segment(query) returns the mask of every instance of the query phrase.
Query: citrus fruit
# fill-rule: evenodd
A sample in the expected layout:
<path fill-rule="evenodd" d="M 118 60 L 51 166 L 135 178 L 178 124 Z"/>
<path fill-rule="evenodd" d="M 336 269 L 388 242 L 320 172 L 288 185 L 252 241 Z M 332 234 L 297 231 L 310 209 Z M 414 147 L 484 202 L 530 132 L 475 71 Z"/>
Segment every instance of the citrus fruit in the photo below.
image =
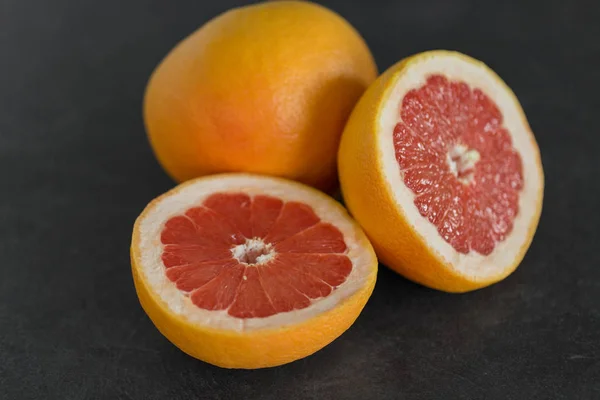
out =
<path fill-rule="evenodd" d="M 152 201 L 138 218 L 134 226 L 131 249 L 132 270 L 136 289 L 142 306 L 161 333 L 187 354 L 221 367 L 238 368 L 255 368 L 279 365 L 310 355 L 341 335 L 356 319 L 370 296 L 376 280 L 377 264 L 375 253 L 361 229 L 335 200 L 308 186 L 278 178 L 241 174 L 222 174 L 189 181 Z"/>
<path fill-rule="evenodd" d="M 539 149 L 517 98 L 502 80 L 484 64 L 460 53 L 444 51 L 430 51 L 410 57 L 391 67 L 368 89 L 353 112 L 342 136 L 339 153 L 340 182 L 346 205 L 369 237 L 381 261 L 406 277 L 429 287 L 451 292 L 463 292 L 489 285 L 506 277 L 518 266 L 531 242 L 541 213 L 544 181 Z"/>
<path fill-rule="evenodd" d="M 181 182 L 195 177 L 222 172 L 250 172 L 290 178 L 325 190 L 333 189 L 337 183 L 336 158 L 340 135 L 355 103 L 377 75 L 376 66 L 367 45 L 350 24 L 334 12 L 313 3 L 296 1 L 277 1 L 255 4 L 231 10 L 211 20 L 176 46 L 154 71 L 147 86 L 144 103 L 144 119 L 148 136 L 158 161 L 174 179 Z"/>

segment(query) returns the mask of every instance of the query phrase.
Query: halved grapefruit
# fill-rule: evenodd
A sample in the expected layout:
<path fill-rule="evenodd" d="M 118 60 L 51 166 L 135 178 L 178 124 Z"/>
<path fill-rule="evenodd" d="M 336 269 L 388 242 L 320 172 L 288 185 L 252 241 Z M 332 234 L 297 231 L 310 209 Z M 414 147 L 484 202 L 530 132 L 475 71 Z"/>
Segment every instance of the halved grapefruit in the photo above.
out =
<path fill-rule="evenodd" d="M 432 51 L 413 56 L 391 67 L 367 91 L 353 111 L 342 137 L 338 160 L 341 186 L 346 205 L 368 235 L 381 261 L 406 277 L 429 287 L 451 292 L 463 292 L 486 286 L 505 278 L 518 266 L 531 242 L 541 213 L 544 181 L 539 149 L 517 98 L 502 80 L 484 64 L 460 53 L 441 51 Z"/>
<path fill-rule="evenodd" d="M 256 368 L 280 365 L 309 355 L 325 346 L 348 329 L 358 316 L 372 292 L 376 280 L 377 264 L 375 253 L 361 229 L 335 200 L 310 187 L 278 178 L 241 174 L 225 174 L 196 179 L 181 185 L 151 202 L 136 221 L 133 232 L 131 251 L 132 270 L 136 289 L 142 306 L 161 333 L 187 354 L 219 366 L 233 368 Z"/>

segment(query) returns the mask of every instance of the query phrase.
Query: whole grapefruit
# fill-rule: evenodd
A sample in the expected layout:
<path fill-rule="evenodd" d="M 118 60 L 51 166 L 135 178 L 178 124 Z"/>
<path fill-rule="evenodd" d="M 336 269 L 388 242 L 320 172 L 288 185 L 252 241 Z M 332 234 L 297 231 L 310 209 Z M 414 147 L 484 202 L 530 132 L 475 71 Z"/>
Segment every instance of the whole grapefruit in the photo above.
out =
<path fill-rule="evenodd" d="M 238 171 L 274 175 L 289 178 L 326 190 L 331 189 L 336 183 L 336 155 L 340 137 L 346 121 L 357 100 L 377 75 L 377 69 L 368 47 L 354 28 L 339 15 L 321 6 L 309 2 L 291 1 L 276 1 L 236 8 L 212 19 L 177 45 L 158 66 L 149 80 L 144 99 L 144 118 L 147 132 L 156 157 L 168 174 L 178 182 L 213 173 Z"/>

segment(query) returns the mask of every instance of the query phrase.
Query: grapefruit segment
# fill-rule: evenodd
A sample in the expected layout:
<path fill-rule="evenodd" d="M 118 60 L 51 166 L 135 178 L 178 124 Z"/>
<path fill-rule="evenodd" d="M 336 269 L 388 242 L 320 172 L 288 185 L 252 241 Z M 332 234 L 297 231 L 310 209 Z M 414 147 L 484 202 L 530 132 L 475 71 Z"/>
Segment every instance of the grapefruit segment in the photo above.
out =
<path fill-rule="evenodd" d="M 237 295 L 233 303 L 228 312 L 232 316 L 240 318 L 263 318 L 273 315 L 277 313 L 260 280 L 258 272 L 258 267 L 247 267 L 244 272 L 238 291 Z"/>
<path fill-rule="evenodd" d="M 265 236 L 265 240 L 271 243 L 276 243 L 283 240 L 316 224 L 319 220 L 311 208 L 303 204 L 296 202 L 290 202 L 283 205 L 280 214 L 271 227 L 268 234 Z"/>
<path fill-rule="evenodd" d="M 245 237 L 250 239 L 252 236 L 252 227 L 250 219 L 251 215 L 251 198 L 246 194 L 239 193 L 235 194 L 214 194 L 204 201 L 204 206 L 215 211 L 223 217 Z"/>
<path fill-rule="evenodd" d="M 516 97 L 496 74 L 480 62 L 458 53 L 433 51 L 411 57 L 393 66 L 369 88 L 353 112 L 342 137 L 338 160 L 342 190 L 347 206 L 366 231 L 384 263 L 409 278 L 428 286 L 448 291 L 467 291 L 488 285 L 504 278 L 516 268 L 532 240 L 541 212 L 544 181 L 538 146 Z"/>
<path fill-rule="evenodd" d="M 311 302 L 309 297 L 299 291 L 296 285 L 292 283 L 290 274 L 280 265 L 269 265 L 257 270 L 260 276 L 260 280 L 265 290 L 265 294 L 269 297 L 274 308 L 277 313 L 281 313 L 290 311 L 303 309 L 309 306 Z"/>
<path fill-rule="evenodd" d="M 207 261 L 223 259 L 230 256 L 230 252 L 226 246 L 219 246 L 187 244 L 165 244 L 161 259 L 166 268 L 183 265 L 201 263 Z"/>
<path fill-rule="evenodd" d="M 351 271 L 352 265 L 349 259 L 344 256 L 336 254 L 283 254 L 279 256 L 279 260 L 286 265 L 289 265 L 292 270 L 297 272 L 297 275 L 305 275 L 320 281 L 333 288 L 337 287 L 344 282 Z M 308 297 L 315 298 L 309 294 L 306 293 Z"/>
<path fill-rule="evenodd" d="M 186 216 L 178 216 L 167 221 L 165 228 L 161 234 L 161 242 L 164 244 L 196 244 L 200 238 L 197 233 L 195 224 Z"/>
<path fill-rule="evenodd" d="M 296 253 L 343 253 L 346 249 L 346 245 L 344 241 L 343 236 L 340 231 L 331 224 L 320 222 L 276 244 L 274 249 L 278 252 L 285 253 L 289 252 Z"/>
<path fill-rule="evenodd" d="M 244 265 L 237 263 L 228 268 L 224 268 L 224 271 L 191 293 L 190 298 L 193 304 L 200 308 L 208 310 L 224 310 L 229 308 L 238 294 L 246 269 Z"/>
<path fill-rule="evenodd" d="M 226 245 L 239 244 L 243 242 L 245 238 L 243 234 L 223 216 L 205 206 L 189 208 L 184 214 L 195 224 L 197 231 L 197 244 L 220 246 Z"/>
<path fill-rule="evenodd" d="M 237 265 L 237 261 L 229 259 L 218 259 L 220 260 L 209 261 L 198 263 L 181 265 L 170 268 L 167 269 L 166 274 L 169 279 L 176 284 L 177 288 L 182 291 L 189 292 L 202 286 L 209 282 L 216 277 L 222 272 L 227 269 Z"/>
<path fill-rule="evenodd" d="M 297 268 L 287 260 L 278 259 L 274 264 L 275 266 L 279 267 L 281 271 L 279 275 L 281 279 L 284 279 L 288 282 L 293 282 L 293 286 L 297 292 L 309 299 L 308 305 L 312 303 L 310 300 L 325 297 L 330 294 L 332 290 L 331 286 L 319 279 Z"/>
<path fill-rule="evenodd" d="M 132 265 L 136 287 L 143 307 L 161 332 L 188 354 L 217 365 L 230 367 L 251 368 L 281 364 L 311 354 L 337 337 L 355 320 L 373 289 L 378 262 L 369 243 L 360 229 L 333 199 L 307 186 L 280 179 L 238 174 L 231 174 L 198 179 L 182 185 L 152 202 L 135 223 L 132 244 Z M 276 358 L 265 356 L 266 345 L 275 348 Z"/>
<path fill-rule="evenodd" d="M 251 209 L 251 223 L 253 231 L 253 236 L 260 237 L 264 237 L 269 233 L 271 228 L 279 216 L 284 203 L 280 199 L 273 197 L 258 195 L 253 198 Z"/>

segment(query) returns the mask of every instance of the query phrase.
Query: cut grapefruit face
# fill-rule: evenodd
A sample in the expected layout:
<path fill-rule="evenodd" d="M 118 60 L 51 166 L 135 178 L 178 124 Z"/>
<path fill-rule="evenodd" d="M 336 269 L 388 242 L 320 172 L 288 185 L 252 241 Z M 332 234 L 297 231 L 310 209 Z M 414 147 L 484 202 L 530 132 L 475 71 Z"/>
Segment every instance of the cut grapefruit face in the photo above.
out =
<path fill-rule="evenodd" d="M 522 259 L 533 237 L 541 211 L 544 181 L 539 150 L 521 107 L 513 93 L 496 74 L 480 62 L 458 53 L 434 51 L 414 56 L 393 66 L 369 89 L 352 114 L 343 136 L 339 156 L 340 178 L 345 201 L 351 212 L 363 227 L 383 262 L 409 278 L 431 287 L 449 291 L 467 291 L 494 283 L 510 274 Z"/>
<path fill-rule="evenodd" d="M 278 365 L 306 356 L 323 347 L 345 331 L 356 319 L 371 293 L 376 279 L 377 261 L 371 246 L 362 231 L 337 202 L 312 188 L 282 179 L 240 174 L 230 174 L 198 179 L 181 185 L 150 203 L 135 223 L 131 252 L 134 281 L 143 307 L 160 331 L 177 346 L 190 355 L 219 366 L 239 368 L 253 368 Z"/>

